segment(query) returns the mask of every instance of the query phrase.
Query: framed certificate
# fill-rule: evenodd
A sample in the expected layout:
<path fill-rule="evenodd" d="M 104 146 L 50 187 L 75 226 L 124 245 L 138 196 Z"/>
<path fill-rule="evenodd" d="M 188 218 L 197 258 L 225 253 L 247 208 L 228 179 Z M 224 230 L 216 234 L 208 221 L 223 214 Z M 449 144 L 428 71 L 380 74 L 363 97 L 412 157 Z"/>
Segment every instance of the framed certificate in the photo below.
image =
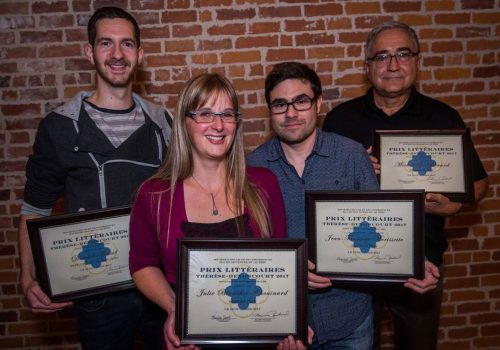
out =
<path fill-rule="evenodd" d="M 43 291 L 55 302 L 72 300 L 109 293 L 134 287 L 129 271 L 128 257 L 129 253 L 129 240 L 128 231 L 129 227 L 130 207 L 120 207 L 96 211 L 39 218 L 27 221 L 28 231 L 36 268 L 37 278 Z"/>
<path fill-rule="evenodd" d="M 404 192 L 392 191 L 368 192 L 336 192 L 326 191 L 306 192 L 307 224 L 307 234 L 309 241 L 309 259 L 315 263 L 317 274 L 332 277 L 337 281 L 386 282 L 402 282 L 411 277 L 422 279 L 424 272 L 424 190 Z"/>
<path fill-rule="evenodd" d="M 179 239 L 178 244 L 178 266 L 176 303 L 176 332 L 182 344 L 227 345 L 275 345 L 290 334 L 307 344 L 307 264 L 305 239 L 239 239 L 233 240 L 207 239 Z"/>
<path fill-rule="evenodd" d="M 470 164 L 470 157 L 471 141 L 469 129 L 452 129 L 448 130 L 375 130 L 374 155 L 380 160 L 381 172 L 379 176 L 380 189 L 387 190 L 423 189 L 427 192 L 437 192 L 448 196 L 451 200 L 465 202 L 474 200 L 474 190 Z"/>

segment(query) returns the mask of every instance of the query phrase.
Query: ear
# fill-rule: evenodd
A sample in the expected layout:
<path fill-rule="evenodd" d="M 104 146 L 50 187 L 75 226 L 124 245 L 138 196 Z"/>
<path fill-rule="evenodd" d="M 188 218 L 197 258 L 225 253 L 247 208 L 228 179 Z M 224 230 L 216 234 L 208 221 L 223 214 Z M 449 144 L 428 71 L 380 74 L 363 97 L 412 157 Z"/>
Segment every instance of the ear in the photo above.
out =
<path fill-rule="evenodd" d="M 322 103 L 322 96 L 320 96 L 316 98 L 316 109 L 318 115 L 320 112 L 321 107 Z"/>
<path fill-rule="evenodd" d="M 367 60 L 365 60 L 364 63 L 365 72 L 368 76 L 369 75 L 370 69 L 370 68 L 369 64 Z"/>
<path fill-rule="evenodd" d="M 142 64 L 144 53 L 143 48 L 141 45 L 138 49 L 138 65 Z"/>
<path fill-rule="evenodd" d="M 87 42 L 84 46 L 84 51 L 87 58 L 93 66 L 94 64 L 95 66 L 93 51 L 93 47 L 88 43 Z"/>

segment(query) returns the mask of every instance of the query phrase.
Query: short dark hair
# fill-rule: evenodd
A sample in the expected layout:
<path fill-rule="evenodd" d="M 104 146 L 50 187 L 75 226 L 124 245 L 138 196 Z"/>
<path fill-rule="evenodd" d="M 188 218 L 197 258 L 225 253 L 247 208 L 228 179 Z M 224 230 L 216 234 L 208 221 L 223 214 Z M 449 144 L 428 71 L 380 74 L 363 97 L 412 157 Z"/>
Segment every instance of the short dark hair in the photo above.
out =
<path fill-rule="evenodd" d="M 314 93 L 314 97 L 318 97 L 322 95 L 322 89 L 321 82 L 315 71 L 303 63 L 295 62 L 281 62 L 283 63 L 276 64 L 266 78 L 265 83 L 265 98 L 268 105 L 270 104 L 270 92 L 280 83 L 289 79 L 296 79 L 309 82 Z"/>
<path fill-rule="evenodd" d="M 420 53 L 420 49 L 419 40 L 417 35 L 415 31 L 411 27 L 404 23 L 396 21 L 387 21 L 389 22 L 384 22 L 380 24 L 374 28 L 372 30 L 369 34 L 367 40 L 365 44 L 365 59 L 368 59 L 372 54 L 371 50 L 374 42 L 379 34 L 385 30 L 396 29 L 400 29 L 406 32 L 410 38 L 410 40 L 414 43 L 417 53 Z"/>
<path fill-rule="evenodd" d="M 87 26 L 88 36 L 88 41 L 90 45 L 94 46 L 96 37 L 96 25 L 99 20 L 104 19 L 109 19 L 120 18 L 124 19 L 128 21 L 132 24 L 134 32 L 134 36 L 136 43 L 139 48 L 140 44 L 140 30 L 135 18 L 126 11 L 120 8 L 116 7 L 102 7 L 95 11 L 95 12 L 90 19 Z"/>

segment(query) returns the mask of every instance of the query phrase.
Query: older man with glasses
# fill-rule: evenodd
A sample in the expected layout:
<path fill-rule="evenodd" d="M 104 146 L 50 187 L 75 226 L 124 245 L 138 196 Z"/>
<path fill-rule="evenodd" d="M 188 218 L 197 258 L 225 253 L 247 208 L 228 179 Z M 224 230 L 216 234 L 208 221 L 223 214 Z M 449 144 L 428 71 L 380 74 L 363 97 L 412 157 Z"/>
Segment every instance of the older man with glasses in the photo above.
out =
<path fill-rule="evenodd" d="M 323 131 L 331 131 L 348 137 L 361 143 L 371 152 L 375 130 L 434 129 L 463 129 L 465 125 L 456 110 L 441 102 L 420 94 L 414 87 L 420 61 L 420 48 L 418 38 L 414 30 L 405 24 L 398 22 L 385 22 L 373 29 L 369 35 L 365 47 L 365 65 L 367 76 L 373 87 L 365 95 L 346 102 L 338 106 L 328 113 L 323 124 Z M 425 294 L 429 289 L 425 284 L 414 286 L 415 293 L 402 286 L 396 286 L 379 288 L 374 295 L 375 321 L 375 348 L 379 348 L 380 316 L 385 302 L 392 312 L 394 319 L 395 340 L 397 349 L 435 349 L 437 344 L 442 288 L 442 275 L 437 288 Z M 425 257 L 436 266 L 442 266 L 443 254 L 448 247 L 444 232 L 445 217 L 457 213 L 462 207 L 462 203 L 453 202 L 443 194 L 435 193 L 426 193 L 425 240 Z M 476 201 L 482 198 L 486 193 L 488 185 L 487 175 L 473 146 L 471 146 L 473 175 Z M 372 157 L 375 170 L 380 171 L 378 161 Z"/>

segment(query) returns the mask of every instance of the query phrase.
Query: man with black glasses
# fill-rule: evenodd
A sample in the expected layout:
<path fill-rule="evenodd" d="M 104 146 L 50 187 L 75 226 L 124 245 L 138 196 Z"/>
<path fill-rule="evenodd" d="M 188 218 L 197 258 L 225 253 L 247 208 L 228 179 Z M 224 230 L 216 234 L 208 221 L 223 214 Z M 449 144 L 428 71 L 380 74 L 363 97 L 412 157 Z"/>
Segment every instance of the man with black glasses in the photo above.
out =
<path fill-rule="evenodd" d="M 385 22 L 373 29 L 369 35 L 365 47 L 365 68 L 372 87 L 365 95 L 339 105 L 327 114 L 323 127 L 323 131 L 331 131 L 348 137 L 363 144 L 370 153 L 375 130 L 432 129 L 461 129 L 466 127 L 457 111 L 439 101 L 432 99 L 417 92 L 414 86 L 420 61 L 420 48 L 418 38 L 414 30 L 405 24 L 398 22 Z M 428 288 L 416 287 L 417 294 L 401 286 L 379 288 L 374 295 L 375 318 L 376 322 L 375 348 L 379 347 L 380 318 L 384 302 L 389 306 L 394 318 L 395 341 L 398 349 L 435 349 L 437 344 L 442 288 L 442 275 L 437 288 L 425 294 Z M 428 260 L 437 266 L 442 266 L 444 251 L 448 248 L 444 232 L 445 217 L 456 214 L 462 207 L 462 203 L 451 202 L 448 197 L 438 193 L 426 193 L 425 240 L 425 253 Z M 473 146 L 471 152 L 473 156 L 472 165 L 476 202 L 486 194 L 488 184 L 487 175 Z M 375 170 L 380 171 L 378 161 L 372 157 Z"/>
<path fill-rule="evenodd" d="M 287 237 L 303 238 L 306 234 L 305 190 L 375 190 L 379 187 L 368 155 L 361 145 L 347 138 L 330 133 L 326 133 L 316 128 L 317 120 L 322 101 L 322 92 L 320 79 L 315 72 L 304 64 L 293 62 L 285 62 L 275 66 L 265 80 L 265 97 L 270 111 L 273 128 L 277 136 L 259 147 L 248 156 L 248 165 L 268 167 L 278 177 L 285 204 L 287 227 Z M 347 349 L 367 350 L 371 348 L 373 331 L 371 299 L 370 294 L 357 290 L 333 288 L 329 279 L 310 273 L 308 278 L 309 296 L 309 323 L 315 334 L 311 349 L 331 349 L 342 346 Z"/>

